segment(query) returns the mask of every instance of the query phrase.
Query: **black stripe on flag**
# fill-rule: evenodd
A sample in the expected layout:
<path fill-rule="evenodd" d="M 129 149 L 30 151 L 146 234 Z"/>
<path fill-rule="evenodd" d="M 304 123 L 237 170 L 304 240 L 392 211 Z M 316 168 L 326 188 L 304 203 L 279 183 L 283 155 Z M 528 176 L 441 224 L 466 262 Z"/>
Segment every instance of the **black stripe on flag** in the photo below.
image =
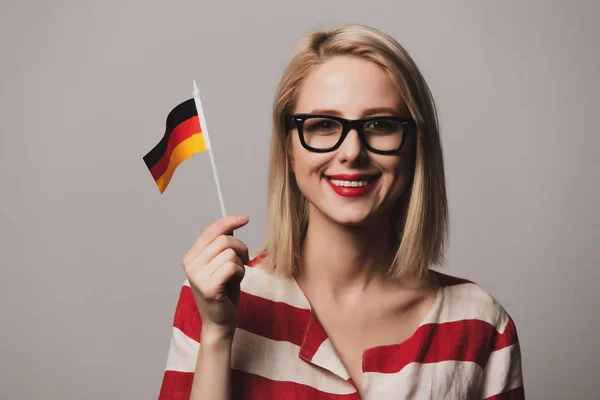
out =
<path fill-rule="evenodd" d="M 143 158 L 144 161 L 149 169 L 153 167 L 164 155 L 167 149 L 170 134 L 180 124 L 189 119 L 198 115 L 194 99 L 192 98 L 176 106 L 167 116 L 165 133 L 160 142 L 147 154 Z"/>

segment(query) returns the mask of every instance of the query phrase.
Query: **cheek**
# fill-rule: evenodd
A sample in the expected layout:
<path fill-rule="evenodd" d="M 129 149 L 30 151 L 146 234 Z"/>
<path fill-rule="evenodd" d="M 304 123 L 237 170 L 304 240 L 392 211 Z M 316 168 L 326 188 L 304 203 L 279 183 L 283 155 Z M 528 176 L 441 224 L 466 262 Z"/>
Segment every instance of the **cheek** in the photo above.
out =
<path fill-rule="evenodd" d="M 297 136 L 291 140 L 291 156 L 292 154 L 291 163 L 292 169 L 295 175 L 300 179 L 314 175 L 320 175 L 322 167 L 328 163 L 330 156 L 326 154 L 313 153 L 303 148 Z"/>
<path fill-rule="evenodd" d="M 321 168 L 323 164 L 319 159 L 310 155 L 303 154 L 300 151 L 299 154 L 293 154 L 294 157 L 292 167 L 295 176 L 297 181 L 301 181 L 312 182 L 314 185 L 315 179 L 321 178 Z"/>
<path fill-rule="evenodd" d="M 313 168 L 310 162 L 310 157 L 306 153 L 299 143 L 292 145 L 291 153 L 292 157 L 291 162 L 291 166 L 296 184 L 302 193 L 306 196 L 311 187 L 311 173 Z"/>
<path fill-rule="evenodd" d="M 393 164 L 389 164 L 384 168 L 388 176 L 391 181 L 388 186 L 390 191 L 394 197 L 402 194 L 411 181 L 414 173 L 413 162 L 410 157 L 403 157 Z"/>
<path fill-rule="evenodd" d="M 404 147 L 397 161 L 396 174 L 398 182 L 401 186 L 405 186 L 412 181 L 414 173 L 415 161 L 415 144 L 411 139 Z"/>

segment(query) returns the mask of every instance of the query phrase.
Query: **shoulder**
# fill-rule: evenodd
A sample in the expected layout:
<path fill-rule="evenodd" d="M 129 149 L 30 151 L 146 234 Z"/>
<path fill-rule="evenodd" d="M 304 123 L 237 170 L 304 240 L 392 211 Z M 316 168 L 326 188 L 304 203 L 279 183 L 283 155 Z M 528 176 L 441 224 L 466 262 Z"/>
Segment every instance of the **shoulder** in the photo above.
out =
<path fill-rule="evenodd" d="M 473 321 L 488 325 L 494 328 L 495 331 L 500 334 L 504 333 L 508 328 L 513 331 L 514 325 L 508 312 L 496 298 L 480 285 L 468 279 L 458 277 L 442 273 L 438 271 L 434 271 L 440 282 L 440 292 L 442 297 L 440 313 L 440 318 L 446 322 L 457 321 Z"/>
<path fill-rule="evenodd" d="M 446 342 L 454 340 L 457 348 L 461 349 L 463 359 L 468 359 L 479 364 L 483 371 L 481 378 L 480 398 L 491 399 L 509 398 L 520 399 L 524 398 L 520 345 L 515 324 L 505 308 L 487 291 L 473 281 L 436 272 L 440 278 L 441 284 L 440 292 L 442 300 L 438 317 L 438 322 L 449 322 L 443 325 L 453 325 L 457 328 L 444 333 L 445 346 L 452 347 Z"/>

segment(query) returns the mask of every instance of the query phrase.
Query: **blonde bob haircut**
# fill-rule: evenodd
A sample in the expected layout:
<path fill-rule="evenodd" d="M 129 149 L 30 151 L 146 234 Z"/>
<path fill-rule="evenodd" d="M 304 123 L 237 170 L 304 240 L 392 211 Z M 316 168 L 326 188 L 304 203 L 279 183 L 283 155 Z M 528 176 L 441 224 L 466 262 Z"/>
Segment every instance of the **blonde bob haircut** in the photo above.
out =
<path fill-rule="evenodd" d="M 295 109 L 300 87 L 313 68 L 337 56 L 357 57 L 375 63 L 387 73 L 403 97 L 412 116 L 417 122 L 414 174 L 411 183 L 392 210 L 394 231 L 392 235 L 397 251 L 395 257 L 386 274 L 391 279 L 413 276 L 425 277 L 431 265 L 441 264 L 448 234 L 448 215 L 443 160 L 436 109 L 429 87 L 412 59 L 403 47 L 391 37 L 375 29 L 360 25 L 348 25 L 335 30 L 313 32 L 302 39 L 294 51 L 281 79 L 274 98 L 273 111 L 273 127 L 271 140 L 268 182 L 268 201 L 265 244 L 261 252 L 261 263 L 264 267 L 284 276 L 292 276 L 300 271 L 302 244 L 308 223 L 308 201 L 299 190 L 292 172 L 289 132 L 291 116 Z"/>

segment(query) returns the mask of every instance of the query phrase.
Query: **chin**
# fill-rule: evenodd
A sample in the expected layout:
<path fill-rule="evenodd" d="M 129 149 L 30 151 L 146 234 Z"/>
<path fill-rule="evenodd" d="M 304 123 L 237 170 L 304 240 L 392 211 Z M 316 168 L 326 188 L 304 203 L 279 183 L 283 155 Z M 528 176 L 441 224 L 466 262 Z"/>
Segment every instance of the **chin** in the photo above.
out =
<path fill-rule="evenodd" d="M 353 212 L 349 211 L 344 213 L 339 210 L 328 215 L 329 218 L 340 225 L 357 227 L 366 225 L 372 220 L 370 212 Z"/>

